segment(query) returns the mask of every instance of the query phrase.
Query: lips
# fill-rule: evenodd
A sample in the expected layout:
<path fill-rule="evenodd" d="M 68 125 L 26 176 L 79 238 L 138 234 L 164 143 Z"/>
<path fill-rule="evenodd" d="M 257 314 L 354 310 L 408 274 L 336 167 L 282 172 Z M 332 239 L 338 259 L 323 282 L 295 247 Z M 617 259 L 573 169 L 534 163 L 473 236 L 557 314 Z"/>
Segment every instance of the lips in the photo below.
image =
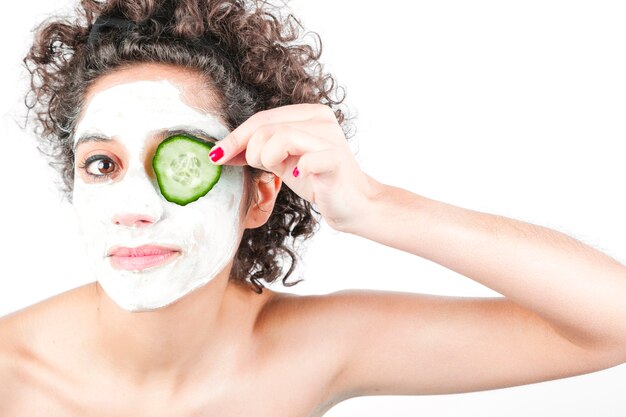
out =
<path fill-rule="evenodd" d="M 135 271 L 139 271 L 163 265 L 172 260 L 180 254 L 180 250 L 156 245 L 145 245 L 134 248 L 126 247 L 118 247 L 111 250 L 108 255 L 111 265 L 115 269 Z"/>

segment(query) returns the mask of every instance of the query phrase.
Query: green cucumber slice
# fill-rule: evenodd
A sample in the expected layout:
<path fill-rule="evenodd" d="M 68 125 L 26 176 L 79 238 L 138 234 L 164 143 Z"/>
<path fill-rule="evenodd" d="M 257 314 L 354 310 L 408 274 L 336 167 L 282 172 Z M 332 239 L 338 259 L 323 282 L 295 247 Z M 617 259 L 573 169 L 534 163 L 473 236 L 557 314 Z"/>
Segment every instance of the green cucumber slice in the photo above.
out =
<path fill-rule="evenodd" d="M 183 206 L 197 200 L 207 194 L 218 181 L 221 173 L 221 167 L 210 162 L 208 154 L 214 144 L 194 137 L 183 135 L 177 135 L 168 138 L 159 144 L 152 160 L 152 165 L 162 194 L 166 200 Z"/>

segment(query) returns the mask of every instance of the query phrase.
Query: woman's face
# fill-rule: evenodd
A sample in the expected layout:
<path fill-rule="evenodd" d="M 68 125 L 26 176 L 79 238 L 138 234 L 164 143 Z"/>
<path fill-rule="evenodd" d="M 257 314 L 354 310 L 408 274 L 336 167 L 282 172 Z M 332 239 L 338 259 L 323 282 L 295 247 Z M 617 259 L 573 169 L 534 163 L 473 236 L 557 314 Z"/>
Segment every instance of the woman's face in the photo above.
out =
<path fill-rule="evenodd" d="M 96 278 L 109 297 L 125 310 L 144 311 L 160 308 L 172 303 L 216 277 L 232 261 L 241 237 L 241 223 L 240 208 L 244 186 L 244 173 L 241 167 L 225 166 L 218 182 L 207 195 L 183 207 L 164 199 L 159 190 L 151 163 L 154 152 L 160 142 L 176 133 L 184 132 L 211 141 L 222 139 L 228 132 L 222 120 L 210 109 L 214 101 L 199 76 L 170 67 L 154 65 L 141 65 L 99 78 L 88 92 L 74 136 L 76 165 L 73 201 L 87 250 Z"/>

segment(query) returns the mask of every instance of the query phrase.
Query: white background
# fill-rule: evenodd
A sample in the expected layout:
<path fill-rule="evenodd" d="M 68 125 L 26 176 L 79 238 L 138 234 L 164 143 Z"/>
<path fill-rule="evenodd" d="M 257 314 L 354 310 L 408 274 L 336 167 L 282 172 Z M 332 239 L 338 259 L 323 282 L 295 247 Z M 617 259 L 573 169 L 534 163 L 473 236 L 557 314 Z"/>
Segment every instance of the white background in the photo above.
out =
<path fill-rule="evenodd" d="M 353 142 L 364 170 L 382 182 L 400 186 L 429 197 L 476 210 L 495 213 L 550 227 L 575 237 L 625 263 L 626 234 L 623 147 L 626 136 L 626 7 L 622 1 L 432 1 L 368 3 L 355 1 L 297 0 L 290 5 L 308 28 L 322 35 L 325 66 L 347 90 L 347 103 L 356 118 L 357 133 Z M 0 290 L 0 316 L 92 280 L 86 273 L 70 206 L 61 199 L 44 160 L 37 155 L 32 137 L 16 125 L 23 113 L 22 98 L 26 78 L 21 63 L 34 24 L 68 5 L 67 0 L 15 2 L 0 26 L 3 49 L 1 69 L 2 142 L 0 230 L 2 234 Z M 626 382 L 626 364 L 616 368 L 574 378 L 486 392 L 443 396 L 356 398 L 337 405 L 326 416 L 538 416 L 625 416 L 626 406 L 622 396 Z M 465 296 L 497 296 L 494 292 L 434 263 L 323 227 L 311 242 L 298 274 L 306 280 L 288 290 L 299 294 L 326 293 L 351 287 Z M 289 387 L 276 387 L 279 392 L 290 396 Z"/>

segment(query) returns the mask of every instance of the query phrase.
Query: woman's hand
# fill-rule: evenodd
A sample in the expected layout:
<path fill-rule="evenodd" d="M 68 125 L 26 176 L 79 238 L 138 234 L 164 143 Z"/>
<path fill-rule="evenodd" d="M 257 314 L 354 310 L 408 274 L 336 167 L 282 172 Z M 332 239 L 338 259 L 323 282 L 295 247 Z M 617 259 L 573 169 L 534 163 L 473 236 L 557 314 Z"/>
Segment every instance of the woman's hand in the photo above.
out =
<path fill-rule="evenodd" d="M 209 156 L 215 164 L 247 165 L 271 172 L 279 177 L 297 194 L 315 205 L 329 225 L 337 230 L 350 231 L 365 218 L 369 202 L 376 193 L 376 182 L 360 170 L 331 108 L 320 104 L 296 104 L 263 111 L 255 114 L 233 131 L 214 148 Z"/>

